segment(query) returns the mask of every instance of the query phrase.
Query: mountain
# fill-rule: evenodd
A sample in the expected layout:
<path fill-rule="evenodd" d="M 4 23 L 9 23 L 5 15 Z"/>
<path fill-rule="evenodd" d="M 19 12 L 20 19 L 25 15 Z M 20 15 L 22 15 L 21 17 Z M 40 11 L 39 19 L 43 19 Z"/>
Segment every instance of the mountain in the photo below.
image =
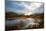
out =
<path fill-rule="evenodd" d="M 14 18 L 19 17 L 24 15 L 22 14 L 20 15 L 16 13 L 12 12 L 5 12 L 5 17 L 8 18 Z"/>
<path fill-rule="evenodd" d="M 38 14 L 28 15 L 25 16 L 24 14 L 20 14 L 20 15 L 16 13 L 12 12 L 6 12 L 5 15 L 6 19 L 10 18 L 14 18 L 12 19 L 20 17 L 21 18 L 27 18 L 32 17 L 33 18 L 34 17 L 39 18 L 43 18 L 44 17 L 44 13 L 40 14 L 36 13 Z"/>

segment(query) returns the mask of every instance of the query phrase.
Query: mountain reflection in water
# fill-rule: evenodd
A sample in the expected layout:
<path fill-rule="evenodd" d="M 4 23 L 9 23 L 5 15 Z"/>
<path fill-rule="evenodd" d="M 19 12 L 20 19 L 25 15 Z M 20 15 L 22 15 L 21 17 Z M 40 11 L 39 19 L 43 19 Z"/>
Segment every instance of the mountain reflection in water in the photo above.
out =
<path fill-rule="evenodd" d="M 7 20 L 6 22 L 6 26 L 15 26 L 20 27 L 16 29 L 22 29 L 30 27 L 31 28 L 35 26 L 38 27 L 40 22 L 43 20 L 32 18 L 16 18 L 18 19 Z"/>
<path fill-rule="evenodd" d="M 33 24 L 35 20 L 36 19 L 30 18 L 25 18 L 27 19 L 21 18 L 17 18 L 19 19 L 13 20 L 15 19 L 6 21 L 6 25 L 13 25 L 19 23 L 21 23 L 21 21 L 27 24 L 29 23 Z"/>

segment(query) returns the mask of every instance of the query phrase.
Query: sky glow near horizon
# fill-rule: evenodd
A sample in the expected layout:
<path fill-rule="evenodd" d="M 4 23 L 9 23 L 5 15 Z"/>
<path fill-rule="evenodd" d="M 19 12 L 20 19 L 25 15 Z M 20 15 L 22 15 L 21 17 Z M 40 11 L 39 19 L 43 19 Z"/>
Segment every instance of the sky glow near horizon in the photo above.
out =
<path fill-rule="evenodd" d="M 43 5 L 44 7 L 43 3 L 38 3 L 36 2 L 32 3 L 34 2 L 24 1 L 9 1 L 7 0 L 6 3 L 6 11 L 11 11 L 19 14 L 30 15 L 37 13 L 43 13 L 44 9 L 44 8 Z"/>

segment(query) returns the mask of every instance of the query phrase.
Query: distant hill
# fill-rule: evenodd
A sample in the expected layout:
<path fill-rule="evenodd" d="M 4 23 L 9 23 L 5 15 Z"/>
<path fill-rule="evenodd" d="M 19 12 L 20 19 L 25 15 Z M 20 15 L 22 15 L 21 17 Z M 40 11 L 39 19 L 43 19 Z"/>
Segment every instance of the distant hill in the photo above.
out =
<path fill-rule="evenodd" d="M 15 18 L 19 17 L 23 18 L 23 17 L 27 18 L 30 17 L 39 17 L 37 16 L 41 17 L 44 17 L 44 13 L 40 14 L 35 14 L 31 15 L 27 16 L 29 15 L 26 16 L 23 14 L 20 15 L 16 13 L 12 12 L 6 12 L 5 15 L 6 19 L 9 18 Z"/>
<path fill-rule="evenodd" d="M 6 18 L 11 18 L 23 16 L 23 14 L 20 15 L 16 13 L 12 12 L 6 12 L 5 15 Z"/>

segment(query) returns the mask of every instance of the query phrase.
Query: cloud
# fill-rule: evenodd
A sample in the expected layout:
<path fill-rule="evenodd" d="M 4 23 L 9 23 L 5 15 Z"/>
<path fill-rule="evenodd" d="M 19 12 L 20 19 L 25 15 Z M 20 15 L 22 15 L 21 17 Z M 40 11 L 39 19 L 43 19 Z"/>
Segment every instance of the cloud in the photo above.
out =
<path fill-rule="evenodd" d="M 25 6 L 25 14 L 24 15 L 32 15 L 32 14 L 35 14 L 34 12 L 38 13 L 41 12 L 41 11 L 39 11 L 39 9 L 36 9 L 39 8 L 42 5 L 42 3 L 30 3 L 30 6 L 25 4 L 23 5 Z M 40 10 L 44 8 L 40 8 Z M 43 11 L 43 10 L 42 11 Z"/>
<path fill-rule="evenodd" d="M 28 1 L 15 1 L 15 2 L 14 1 L 12 2 L 11 1 L 6 2 L 8 3 L 8 5 L 6 5 L 6 9 L 7 9 L 7 11 L 12 11 L 18 13 L 18 14 L 31 15 L 36 13 L 43 13 L 43 3 L 32 3 Z M 10 9 L 8 10 L 8 9 Z M 9 3 L 8 2 L 9 2 Z"/>

